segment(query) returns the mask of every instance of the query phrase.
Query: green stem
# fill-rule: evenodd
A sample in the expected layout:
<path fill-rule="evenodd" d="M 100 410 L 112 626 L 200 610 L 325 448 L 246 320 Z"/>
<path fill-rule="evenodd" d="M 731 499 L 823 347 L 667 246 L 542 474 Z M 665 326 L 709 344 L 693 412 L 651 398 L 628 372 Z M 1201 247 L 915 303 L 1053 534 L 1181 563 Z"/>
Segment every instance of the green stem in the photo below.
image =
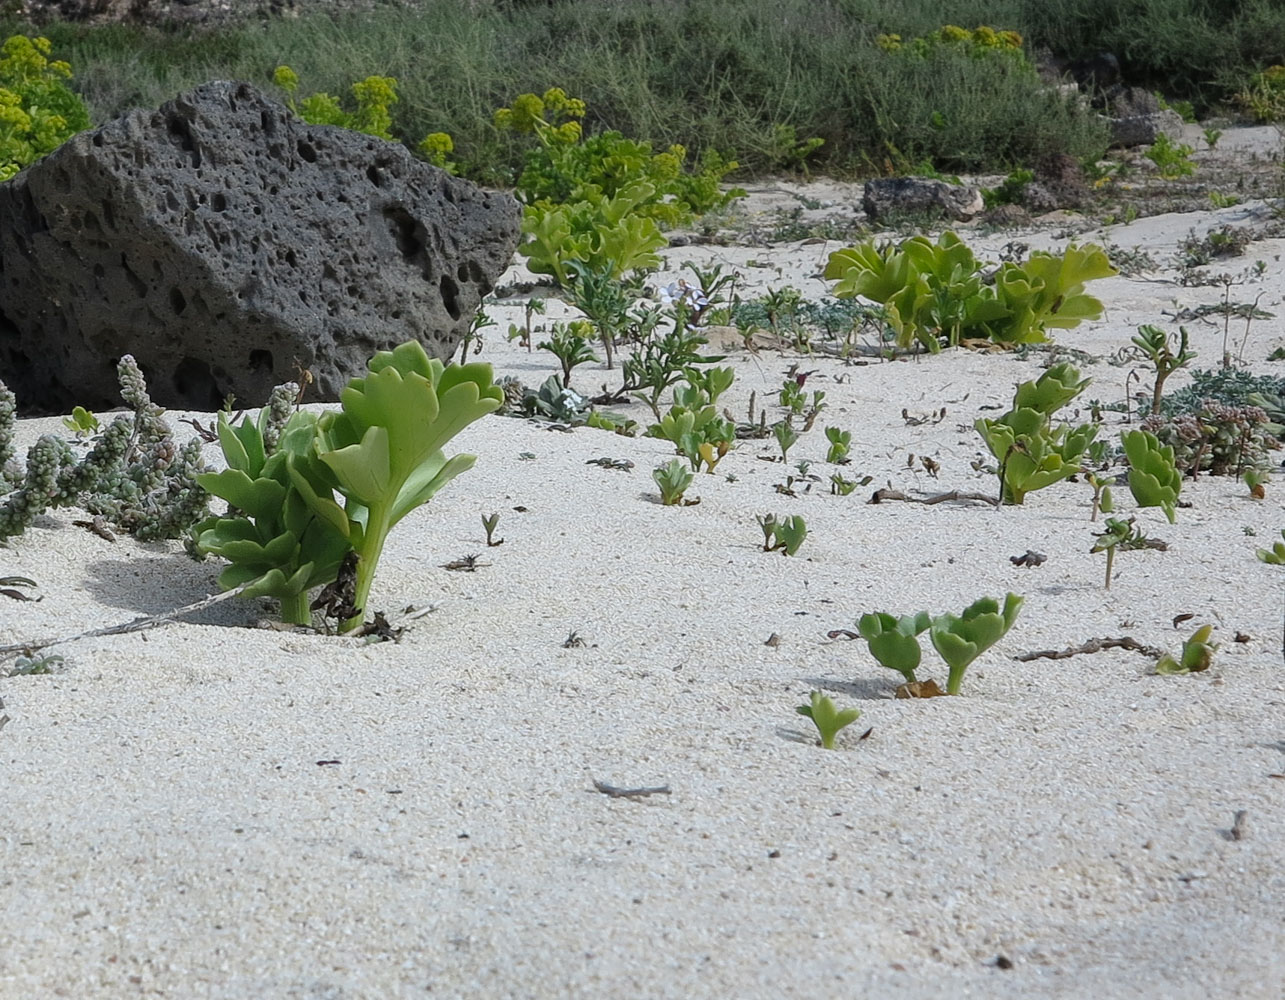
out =
<path fill-rule="evenodd" d="M 957 667 L 952 665 L 949 670 L 947 688 L 947 694 L 953 696 L 958 695 L 961 687 L 963 678 L 968 665 L 966 664 Z"/>
<path fill-rule="evenodd" d="M 350 632 L 363 624 L 365 620 L 365 609 L 375 572 L 386 539 L 391 527 L 387 511 L 371 509 L 362 541 L 358 549 L 355 592 L 353 604 L 358 613 L 341 623 L 340 633 Z"/>
<path fill-rule="evenodd" d="M 280 597 L 280 614 L 283 621 L 290 624 L 305 625 L 311 623 L 311 611 L 308 592 L 304 591 L 289 597 Z"/>

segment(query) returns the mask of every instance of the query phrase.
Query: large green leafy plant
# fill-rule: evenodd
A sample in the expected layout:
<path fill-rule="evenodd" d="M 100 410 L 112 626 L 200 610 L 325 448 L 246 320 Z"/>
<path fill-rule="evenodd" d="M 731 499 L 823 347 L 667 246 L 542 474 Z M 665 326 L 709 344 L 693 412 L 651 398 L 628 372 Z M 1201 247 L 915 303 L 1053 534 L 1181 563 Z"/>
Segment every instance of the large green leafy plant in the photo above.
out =
<path fill-rule="evenodd" d="M 904 349 L 917 342 L 934 352 L 972 338 L 1010 345 L 1045 342 L 1049 328 L 1070 328 L 1102 314 L 1102 302 L 1083 292 L 1087 281 L 1116 274 L 1102 248 L 1069 246 L 1061 256 L 1038 252 L 1023 263 L 1003 262 L 990 286 L 982 282 L 981 263 L 956 234 L 947 230 L 935 242 L 918 235 L 895 245 L 878 245 L 872 240 L 831 254 L 823 276 L 836 282 L 833 293 L 842 299 L 860 296 L 884 306 L 898 346 Z"/>
<path fill-rule="evenodd" d="M 449 481 L 473 465 L 475 455 L 445 456 L 441 448 L 465 426 L 502 405 L 502 390 L 493 384 L 490 365 L 478 363 L 447 366 L 427 356 L 419 342 L 411 341 L 371 358 L 366 376 L 353 378 L 341 394 L 341 409 L 320 415 L 296 414 L 287 425 L 278 449 L 268 457 L 259 428 L 244 421 L 237 429 L 222 421 L 219 436 L 229 467 L 226 472 L 203 476 L 200 484 L 237 508 L 227 516 L 208 520 L 198 527 L 198 548 L 224 556 L 233 564 L 220 579 L 225 588 L 249 583 L 248 592 L 279 598 L 286 621 L 307 621 L 307 592 L 317 585 L 339 582 L 341 565 L 356 559 L 341 630 L 350 631 L 362 623 L 372 581 L 389 532 L 402 518 L 436 494 Z"/>
<path fill-rule="evenodd" d="M 0 180 L 8 180 L 29 164 L 49 153 L 75 134 L 88 128 L 90 123 L 85 103 L 66 85 L 72 74 L 70 65 L 64 61 L 50 61 L 51 43 L 47 38 L 12 35 L 0 47 Z"/>

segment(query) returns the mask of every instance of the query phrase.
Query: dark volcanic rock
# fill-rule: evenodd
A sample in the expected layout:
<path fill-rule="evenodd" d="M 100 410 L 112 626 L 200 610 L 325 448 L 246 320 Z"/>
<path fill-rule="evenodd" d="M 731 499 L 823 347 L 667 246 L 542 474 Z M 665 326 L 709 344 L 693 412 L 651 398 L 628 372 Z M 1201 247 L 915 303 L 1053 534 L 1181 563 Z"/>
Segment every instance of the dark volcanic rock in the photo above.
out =
<path fill-rule="evenodd" d="M 952 219 L 969 219 L 984 210 L 984 200 L 976 187 L 950 183 L 936 179 L 916 177 L 896 177 L 871 180 L 864 185 L 863 206 L 870 219 L 876 221 L 908 213 L 926 213 L 943 215 Z"/>
<path fill-rule="evenodd" d="M 125 352 L 139 360 L 157 403 L 209 411 L 231 392 L 246 406 L 262 404 L 273 385 L 297 378 L 300 367 L 312 370 L 320 397 L 331 401 L 374 352 L 417 337 L 432 356 L 447 359 L 468 327 L 481 300 L 510 261 L 518 239 L 519 208 L 510 195 L 484 192 L 412 157 L 405 147 L 348 130 L 305 124 L 247 84 L 216 81 L 179 97 L 153 112 L 139 111 L 77 136 L 0 188 L 0 376 L 16 393 L 23 409 L 65 411 L 77 403 L 94 409 L 120 405 L 114 363 Z"/>

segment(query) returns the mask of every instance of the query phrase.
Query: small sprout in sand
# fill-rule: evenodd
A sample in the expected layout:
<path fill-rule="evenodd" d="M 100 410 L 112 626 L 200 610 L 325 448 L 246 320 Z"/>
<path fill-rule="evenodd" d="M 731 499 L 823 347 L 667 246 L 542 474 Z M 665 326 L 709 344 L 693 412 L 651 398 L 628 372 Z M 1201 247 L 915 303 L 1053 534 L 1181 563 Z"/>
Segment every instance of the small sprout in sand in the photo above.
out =
<path fill-rule="evenodd" d="M 1244 474 L 1243 479 L 1252 498 L 1258 500 L 1264 499 L 1266 495 L 1265 485 L 1270 481 L 1270 476 L 1267 471 L 1260 469 L 1247 469 Z"/>
<path fill-rule="evenodd" d="M 1135 525 L 1135 518 L 1125 520 L 1108 518 L 1106 522 L 1106 530 L 1097 536 L 1098 540 L 1090 550 L 1091 554 L 1106 552 L 1107 560 L 1104 589 L 1110 589 L 1115 549 L 1166 548 L 1165 543 L 1157 539 L 1147 538 Z"/>
<path fill-rule="evenodd" d="M 694 479 L 694 473 L 676 458 L 670 460 L 668 464 L 654 469 L 652 475 L 661 492 L 662 503 L 667 506 L 679 505 L 683 504 L 683 495 Z"/>
<path fill-rule="evenodd" d="M 1114 504 L 1110 484 L 1113 480 L 1109 477 L 1099 478 L 1095 473 L 1085 470 L 1084 477 L 1093 490 L 1091 521 L 1096 522 L 1099 512 L 1108 514 L 1114 512 Z"/>
<path fill-rule="evenodd" d="M 852 432 L 842 430 L 835 426 L 827 426 L 824 432 L 829 444 L 826 461 L 835 464 L 843 464 L 847 462 L 852 438 Z"/>
<path fill-rule="evenodd" d="M 850 495 L 859 485 L 863 485 L 871 481 L 871 477 L 864 477 L 863 480 L 850 480 L 840 474 L 836 473 L 831 475 L 830 479 L 831 485 L 831 494 L 835 495 L 844 496 Z"/>
<path fill-rule="evenodd" d="M 1285 542 L 1275 542 L 1271 549 L 1256 549 L 1257 558 L 1264 563 L 1272 565 L 1285 565 Z M 1285 530 L 1281 530 L 1282 538 L 1285 539 Z"/>
<path fill-rule="evenodd" d="M 488 547 L 494 547 L 503 543 L 504 539 L 494 539 L 493 536 L 499 521 L 499 512 L 488 515 L 483 515 L 481 518 L 484 529 L 486 533 L 486 543 Z"/>
<path fill-rule="evenodd" d="M 798 434 L 787 419 L 772 426 L 772 432 L 781 450 L 783 463 L 788 461 L 788 449 L 800 438 Z"/>
<path fill-rule="evenodd" d="M 947 690 L 948 695 L 957 695 L 966 669 L 979 656 L 1005 635 L 1017 618 L 1024 598 L 1009 592 L 1001 609 L 996 599 L 984 597 L 974 602 L 959 616 L 947 614 L 934 618 L 930 631 L 932 643 L 949 667 Z"/>
<path fill-rule="evenodd" d="M 832 699 L 820 692 L 813 690 L 810 695 L 810 703 L 796 707 L 796 712 L 811 719 L 816 727 L 820 736 L 821 747 L 833 750 L 835 737 L 844 728 L 856 720 L 861 714 L 860 710 L 853 708 L 838 710 Z"/>
<path fill-rule="evenodd" d="M 73 408 L 71 415 L 63 419 L 63 425 L 80 436 L 97 433 L 101 428 L 98 418 L 91 412 L 78 405 Z"/>
<path fill-rule="evenodd" d="M 756 516 L 764 535 L 764 551 L 772 551 L 781 550 L 784 555 L 791 556 L 795 555 L 806 537 L 808 532 L 804 519 L 800 514 L 782 518 L 772 514 Z"/>
<path fill-rule="evenodd" d="M 1183 644 L 1180 656 L 1176 658 L 1169 654 L 1161 655 L 1156 664 L 1156 673 L 1163 675 L 1185 674 L 1207 670 L 1211 666 L 1213 654 L 1219 646 L 1209 641 L 1213 629 L 1213 625 L 1204 625 L 1191 635 Z"/>
<path fill-rule="evenodd" d="M 10 676 L 47 675 L 53 673 L 53 667 L 63 665 L 65 661 L 63 656 L 56 654 L 45 654 L 47 655 L 17 656 L 7 675 Z"/>
<path fill-rule="evenodd" d="M 880 664 L 901 673 L 911 683 L 916 681 L 915 672 L 921 661 L 922 652 L 917 636 L 930 628 L 932 621 L 928 613 L 921 611 L 914 615 L 908 615 L 897 618 L 887 613 L 871 613 L 863 615 L 858 622 L 858 631 L 866 641 L 871 653 Z"/>

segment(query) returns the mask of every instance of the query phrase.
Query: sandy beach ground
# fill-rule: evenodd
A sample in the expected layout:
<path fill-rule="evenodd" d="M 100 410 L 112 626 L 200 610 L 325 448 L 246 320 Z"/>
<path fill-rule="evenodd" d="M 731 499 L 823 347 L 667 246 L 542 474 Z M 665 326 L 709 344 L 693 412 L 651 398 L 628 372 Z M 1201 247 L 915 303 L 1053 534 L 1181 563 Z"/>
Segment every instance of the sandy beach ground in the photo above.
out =
<path fill-rule="evenodd" d="M 1285 529 L 1285 475 L 1258 502 L 1230 476 L 1185 483 L 1176 525 L 1116 488 L 1117 506 L 1168 549 L 1120 553 L 1107 591 L 1085 482 L 1062 482 L 1015 506 L 865 502 L 882 485 L 915 495 L 995 489 L 973 420 L 1006 409 L 1016 386 L 1056 356 L 948 351 L 915 359 L 841 358 L 767 348 L 729 352 L 738 379 L 723 400 L 741 418 L 753 392 L 775 421 L 781 379 L 797 363 L 829 406 L 780 464 L 774 440 L 745 441 L 687 491 L 699 505 L 663 507 L 649 472 L 673 455 L 668 442 L 493 416 L 464 430 L 451 450 L 476 453 L 477 464 L 393 531 L 370 609 L 432 608 L 391 644 L 253 627 L 272 614 L 260 602 L 228 601 L 161 629 L 65 643 L 55 673 L 0 680 L 0 998 L 350 998 L 497 997 L 1285 998 L 1285 571 L 1254 558 Z M 38 580 L 40 602 L 0 601 L 0 644 L 92 629 L 181 606 L 216 592 L 217 561 L 191 562 L 176 543 L 106 542 L 58 511 L 0 549 L 0 573 Z M 1014 238 L 1037 249 L 1093 240 L 1148 251 L 1158 268 L 1093 283 L 1107 315 L 1054 338 L 1101 360 L 1082 369 L 1094 382 L 1072 408 L 1124 399 L 1130 367 L 1109 363 L 1142 322 L 1177 328 L 1168 313 L 1222 300 L 1223 287 L 1180 287 L 1174 255 L 1189 231 L 1269 223 L 1271 206 L 1250 200 L 1226 209 L 1158 216 L 1104 229 L 1061 216 L 1012 232 L 965 226 L 966 240 L 991 260 Z M 957 613 L 978 597 L 1025 595 L 1017 625 L 968 671 L 960 698 L 894 700 L 899 675 L 876 664 L 862 641 L 827 637 L 869 611 Z M 790 284 L 814 300 L 830 290 L 819 274 L 838 241 L 670 248 L 658 287 L 690 261 L 738 270 L 745 299 Z M 1239 273 L 1264 260 L 1266 273 L 1235 293 L 1275 315 L 1252 323 L 1241 356 L 1254 373 L 1285 372 L 1268 354 L 1285 344 L 1285 239 L 1265 239 L 1214 269 Z M 1198 624 L 1213 624 L 1219 648 L 1207 673 L 1156 677 L 1152 658 L 1125 649 L 1019 663 L 1018 654 L 1127 635 L 1173 652 Z M 498 305 L 480 359 L 534 387 L 558 369 L 552 355 L 504 341 L 524 298 Z M 856 217 L 859 186 L 777 183 L 753 195 L 746 213 L 806 199 L 832 218 Z M 827 752 L 795 709 L 816 688 L 863 713 Z M 756 514 L 804 515 L 810 533 L 796 557 L 764 552 Z M 1222 322 L 1188 322 L 1199 367 L 1216 367 L 1223 352 Z M 853 431 L 850 466 L 827 465 L 824 425 Z M 668 787 L 668 794 L 613 799 L 593 783 Z M 620 374 L 590 363 L 572 383 L 593 393 Z M 847 497 L 829 493 L 831 472 L 873 480 Z M 803 458 L 820 481 L 776 491 Z M 22 447 L 60 422 L 21 420 Z M 480 518 L 495 511 L 502 545 L 486 547 Z M 1049 557 L 1033 569 L 1009 561 L 1030 548 Z M 1117 436 L 1125 414 L 1107 411 L 1101 436 Z M 946 675 L 930 646 L 920 676 Z M 604 456 L 634 463 L 624 471 L 589 463 Z M 442 566 L 478 554 L 474 573 Z M 645 407 L 612 407 L 647 424 Z M 554 301 L 544 322 L 572 314 Z"/>

